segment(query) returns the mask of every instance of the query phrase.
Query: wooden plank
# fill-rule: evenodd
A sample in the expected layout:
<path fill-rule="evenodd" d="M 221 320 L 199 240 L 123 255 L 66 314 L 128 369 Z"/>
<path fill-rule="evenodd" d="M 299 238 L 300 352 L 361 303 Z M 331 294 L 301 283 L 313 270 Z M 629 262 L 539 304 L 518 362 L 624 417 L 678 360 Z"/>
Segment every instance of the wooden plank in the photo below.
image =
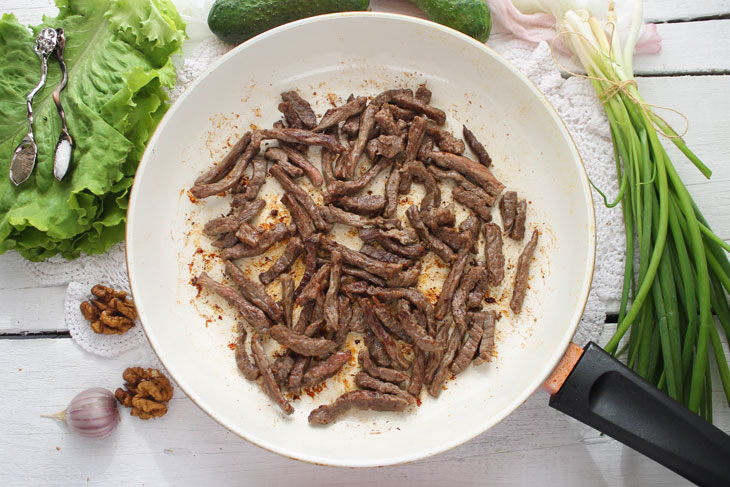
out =
<path fill-rule="evenodd" d="M 650 22 L 657 22 L 687 20 L 726 15 L 730 14 L 730 0 L 703 0 L 681 1 L 651 0 L 644 0 L 644 18 Z"/>
<path fill-rule="evenodd" d="M 0 450 L 3 455 L 3 467 L 0 471 L 0 485 L 217 485 L 297 485 L 306 482 L 326 486 L 343 485 L 343 474 L 350 486 L 378 486 L 402 483 L 409 485 L 483 485 L 487 478 L 490 485 L 535 485 L 549 479 L 551 485 L 582 486 L 587 484 L 626 486 L 657 485 L 673 486 L 688 485 L 680 477 L 613 440 L 549 408 L 546 395 L 540 390 L 514 413 L 490 431 L 455 449 L 430 459 L 396 467 L 354 471 L 310 465 L 281 457 L 253 446 L 218 425 L 176 389 L 168 415 L 162 419 L 143 422 L 123 411 L 121 424 L 111 438 L 95 441 L 76 437 L 62 424 L 38 416 L 63 409 L 74 395 L 86 387 L 101 386 L 112 390 L 121 384 L 121 373 L 125 367 L 137 364 L 134 350 L 114 359 L 103 359 L 85 353 L 68 339 L 36 339 L 32 340 L 0 340 L 0 381 L 4 386 L 4 397 L 16 399 L 0 402 L 0 416 L 3 420 Z M 730 428 L 729 415 L 722 415 L 717 408 L 723 429 Z"/>

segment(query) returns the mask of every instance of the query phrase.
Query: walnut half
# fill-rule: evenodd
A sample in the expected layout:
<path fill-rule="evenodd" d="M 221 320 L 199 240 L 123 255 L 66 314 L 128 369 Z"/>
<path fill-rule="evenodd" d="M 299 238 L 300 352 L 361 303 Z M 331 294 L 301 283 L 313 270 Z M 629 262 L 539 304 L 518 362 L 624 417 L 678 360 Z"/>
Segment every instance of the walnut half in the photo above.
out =
<path fill-rule="evenodd" d="M 125 370 L 123 374 L 126 390 L 120 387 L 115 392 L 116 399 L 126 407 L 132 407 L 131 415 L 144 420 L 165 415 L 167 411 L 166 403 L 173 397 L 173 387 L 169 380 L 157 369 L 137 367 L 130 367 Z"/>
<path fill-rule="evenodd" d="M 127 293 L 123 291 L 117 291 L 109 287 L 98 284 L 92 287 L 91 294 L 96 298 L 81 303 L 80 308 L 83 315 L 90 323 L 92 330 L 99 334 L 123 334 L 135 325 L 134 321 L 138 316 L 132 300 L 127 297 Z"/>

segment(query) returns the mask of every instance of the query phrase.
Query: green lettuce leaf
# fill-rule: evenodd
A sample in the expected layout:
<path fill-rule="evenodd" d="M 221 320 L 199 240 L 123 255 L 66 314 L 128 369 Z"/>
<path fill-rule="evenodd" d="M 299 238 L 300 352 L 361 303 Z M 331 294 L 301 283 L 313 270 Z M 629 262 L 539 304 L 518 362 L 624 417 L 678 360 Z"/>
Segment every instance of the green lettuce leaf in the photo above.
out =
<path fill-rule="evenodd" d="M 57 0 L 59 15 L 27 30 L 11 14 L 0 18 L 0 185 L 0 253 L 15 249 L 28 259 L 41 260 L 60 253 L 67 258 L 103 252 L 123 238 L 128 191 L 146 143 L 168 107 L 167 89 L 174 87 L 176 78 L 171 56 L 179 53 L 185 37 L 184 24 L 170 0 Z M 61 183 L 53 177 L 53 152 L 62 127 L 51 94 L 60 80 L 60 69 L 54 57 L 50 58 L 47 84 L 34 98 L 34 134 L 38 147 L 38 160 L 34 172 L 27 181 L 16 187 L 7 176 L 13 151 L 27 131 L 25 96 L 39 80 L 40 62 L 33 51 L 34 37 L 43 27 L 64 27 L 67 41 L 64 55 L 69 69 L 69 83 L 61 96 L 66 113 L 69 130 L 75 142 L 71 169 Z"/>

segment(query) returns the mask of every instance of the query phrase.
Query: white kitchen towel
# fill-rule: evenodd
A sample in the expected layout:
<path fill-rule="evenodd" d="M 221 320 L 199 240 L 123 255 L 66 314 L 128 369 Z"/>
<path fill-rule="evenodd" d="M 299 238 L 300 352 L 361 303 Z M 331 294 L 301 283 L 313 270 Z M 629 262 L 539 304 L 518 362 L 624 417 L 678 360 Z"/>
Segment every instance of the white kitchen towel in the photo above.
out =
<path fill-rule="evenodd" d="M 515 65 L 542 91 L 564 120 L 578 147 L 591 180 L 609 196 L 617 194 L 618 187 L 608 122 L 594 91 L 587 80 L 575 77 L 564 79 L 551 59 L 549 46 L 544 43 L 537 45 L 518 40 L 512 40 L 494 45 L 497 52 Z M 90 287 L 97 283 L 106 283 L 116 289 L 128 290 L 124 249 L 120 243 L 103 255 L 87 256 L 71 261 L 56 257 L 40 263 L 26 262 L 27 268 L 41 283 L 49 285 L 68 284 L 65 303 L 65 319 L 73 339 L 85 350 L 103 356 L 112 356 L 134 347 L 145 347 L 150 364 L 158 363 L 139 325 L 125 335 L 95 335 L 79 311 L 80 302 L 89 298 Z M 582 320 L 574 339 L 580 345 L 598 338 L 606 317 L 606 304 L 620 299 L 624 261 L 625 238 L 620 207 L 610 209 L 605 207 L 598 193 L 594 191 L 597 227 L 597 256 L 592 288 Z M 188 48 L 178 68 L 178 84 L 171 94 L 173 101 L 216 59 L 232 47 L 216 39 L 202 35 L 194 41 L 193 48 Z"/>

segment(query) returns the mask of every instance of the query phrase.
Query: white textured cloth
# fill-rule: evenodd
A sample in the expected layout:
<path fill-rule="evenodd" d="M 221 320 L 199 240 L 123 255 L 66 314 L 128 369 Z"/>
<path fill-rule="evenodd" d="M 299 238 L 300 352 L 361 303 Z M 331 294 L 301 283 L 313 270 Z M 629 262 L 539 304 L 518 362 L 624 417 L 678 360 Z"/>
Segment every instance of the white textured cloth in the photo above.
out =
<path fill-rule="evenodd" d="M 505 58 L 517 66 L 544 93 L 566 123 L 579 149 L 591 180 L 608 195 L 615 195 L 618 189 L 612 145 L 607 121 L 601 105 L 588 81 L 580 78 L 563 79 L 551 58 L 549 46 L 543 42 L 537 46 L 517 39 L 493 46 Z M 93 332 L 79 311 L 80 303 L 89 298 L 90 287 L 97 283 L 104 283 L 116 289 L 129 290 L 126 272 L 124 249 L 121 243 L 100 256 L 85 256 L 70 262 L 57 257 L 41 263 L 26 262 L 28 269 L 42 284 L 53 285 L 68 284 L 65 303 L 65 319 L 73 339 L 85 350 L 101 356 L 112 356 L 137 346 L 151 366 L 159 365 L 139 325 L 125 335 L 98 335 Z M 620 299 L 624 261 L 625 241 L 620 207 L 609 209 L 605 207 L 598 193 L 594 191 L 597 226 L 597 256 L 592 288 L 582 321 L 574 340 L 580 345 L 599 337 L 606 315 L 606 304 Z M 231 47 L 211 37 L 197 42 L 194 49 L 186 53 L 178 69 L 178 85 L 171 94 L 173 101 L 219 56 Z"/>

